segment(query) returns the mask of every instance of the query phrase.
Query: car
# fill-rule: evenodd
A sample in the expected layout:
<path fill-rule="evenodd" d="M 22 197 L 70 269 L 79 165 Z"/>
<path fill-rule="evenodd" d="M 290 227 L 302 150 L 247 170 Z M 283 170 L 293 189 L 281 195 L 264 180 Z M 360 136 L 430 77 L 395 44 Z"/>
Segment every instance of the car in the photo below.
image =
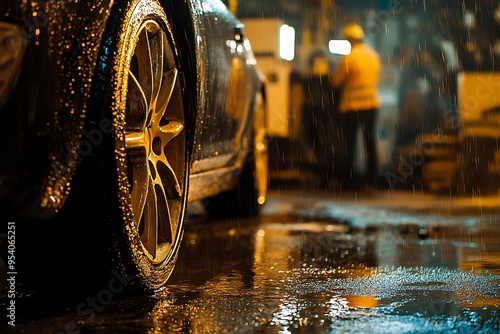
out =
<path fill-rule="evenodd" d="M 68 291 L 101 286 L 117 275 L 127 278 L 127 285 L 148 291 L 162 289 L 173 270 L 183 233 L 187 204 L 195 200 L 210 199 L 211 207 L 237 217 L 257 215 L 265 200 L 267 188 L 267 148 L 265 80 L 259 71 L 243 26 L 220 0 L 165 1 L 161 0 L 65 0 L 3 0 L 0 5 L 0 112 L 4 128 L 0 142 L 0 212 L 4 235 L 9 235 L 9 248 L 2 247 L 4 262 L 10 259 L 8 271 L 15 271 L 20 282 L 33 289 Z"/>

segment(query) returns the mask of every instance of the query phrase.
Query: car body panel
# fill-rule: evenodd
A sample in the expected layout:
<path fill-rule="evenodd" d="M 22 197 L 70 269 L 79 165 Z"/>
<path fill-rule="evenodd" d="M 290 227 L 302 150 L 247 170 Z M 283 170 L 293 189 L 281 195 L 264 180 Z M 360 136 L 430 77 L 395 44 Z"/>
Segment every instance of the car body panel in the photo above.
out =
<path fill-rule="evenodd" d="M 78 150 L 82 133 L 86 106 L 90 91 L 92 75 L 97 59 L 99 43 L 112 2 L 111 0 L 98 0 L 75 3 L 66 1 L 47 0 L 29 1 L 2 1 L 2 13 L 7 19 L 20 25 L 28 45 L 19 82 L 10 99 L 0 112 L 11 121 L 11 129 L 17 130 L 6 134 L 12 137 L 1 142 L 10 141 L 9 147 L 2 147 L 2 175 L 14 175 L 15 184 L 8 189 L 9 205 L 29 216 L 47 218 L 56 214 L 63 205 L 70 190 L 71 178 L 79 161 Z"/>

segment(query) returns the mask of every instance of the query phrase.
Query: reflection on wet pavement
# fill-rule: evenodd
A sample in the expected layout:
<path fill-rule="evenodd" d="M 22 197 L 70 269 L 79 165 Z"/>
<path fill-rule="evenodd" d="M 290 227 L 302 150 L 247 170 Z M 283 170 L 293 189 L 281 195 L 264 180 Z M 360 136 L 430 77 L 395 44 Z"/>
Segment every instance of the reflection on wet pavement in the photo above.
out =
<path fill-rule="evenodd" d="M 81 318 L 70 308 L 66 313 L 18 326 L 19 332 L 66 333 L 64 325 L 74 319 L 82 333 L 450 333 L 500 333 L 499 309 L 500 303 L 500 221 L 492 214 L 477 214 L 443 215 L 437 212 L 400 213 L 361 201 L 341 204 L 319 197 L 303 198 L 296 203 L 278 196 L 268 204 L 261 219 L 192 222 L 187 226 L 177 266 L 165 290 L 156 296 L 127 298 L 107 306 L 93 319 Z M 292 204 L 288 211 L 277 208 Z"/>

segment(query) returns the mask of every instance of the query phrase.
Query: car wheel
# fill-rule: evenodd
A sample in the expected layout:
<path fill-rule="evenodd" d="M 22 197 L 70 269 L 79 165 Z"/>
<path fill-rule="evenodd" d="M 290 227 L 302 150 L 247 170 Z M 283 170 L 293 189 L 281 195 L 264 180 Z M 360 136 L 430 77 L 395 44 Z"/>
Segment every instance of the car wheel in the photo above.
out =
<path fill-rule="evenodd" d="M 160 289 L 173 271 L 183 232 L 184 216 L 186 210 L 189 169 L 188 123 L 185 83 L 176 42 L 168 19 L 157 0 L 139 0 L 131 2 L 119 2 L 113 7 L 104 36 L 95 78 L 91 109 L 87 124 L 98 124 L 109 119 L 111 129 L 100 147 L 101 173 L 104 180 L 103 200 L 108 208 L 106 215 L 115 249 L 112 253 L 113 266 L 120 267 L 131 277 L 138 278 L 137 285 L 146 290 Z"/>
<path fill-rule="evenodd" d="M 264 204 L 267 194 L 269 178 L 268 153 L 268 145 L 267 122 L 266 123 L 267 114 L 265 106 L 265 101 L 262 94 L 258 94 L 256 101 L 256 110 L 254 123 L 255 123 L 254 147 L 255 163 L 255 172 L 257 195 L 257 203 L 260 205 Z"/>
<path fill-rule="evenodd" d="M 182 236 L 184 217 L 186 211 L 189 168 L 188 127 L 185 106 L 184 83 L 176 43 L 167 17 L 157 0 L 140 0 L 126 6 L 125 13 L 120 13 L 115 26 L 112 21 L 103 41 L 111 41 L 110 45 L 104 45 L 104 51 L 108 48 L 116 51 L 111 57 L 102 57 L 98 69 L 111 69 L 111 73 L 105 76 L 96 75 L 103 78 L 104 95 L 105 115 L 113 120 L 113 158 L 108 165 L 117 167 L 114 171 L 108 170 L 111 181 L 111 187 L 117 195 L 117 210 L 111 215 L 114 232 L 118 240 L 119 256 L 128 272 L 138 275 L 142 286 L 150 290 L 162 287 L 173 270 Z M 115 36 L 115 27 L 121 32 Z"/>
<path fill-rule="evenodd" d="M 252 132 L 251 143 L 251 150 L 244 162 L 240 173 L 236 187 L 232 190 L 220 194 L 208 201 L 207 208 L 210 217 L 215 218 L 240 217 L 251 217 L 259 215 L 261 207 L 264 203 L 266 199 L 268 182 L 268 155 L 265 104 L 262 94 L 257 94 L 255 102 L 254 127 Z"/>

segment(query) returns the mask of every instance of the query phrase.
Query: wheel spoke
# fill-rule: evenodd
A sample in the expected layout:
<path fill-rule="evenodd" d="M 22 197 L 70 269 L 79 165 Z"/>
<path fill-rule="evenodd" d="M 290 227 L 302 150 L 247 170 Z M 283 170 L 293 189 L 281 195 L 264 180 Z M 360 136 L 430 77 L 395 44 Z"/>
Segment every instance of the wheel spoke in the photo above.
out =
<path fill-rule="evenodd" d="M 147 153 L 148 149 L 147 145 L 149 145 L 147 137 L 144 132 L 127 132 L 125 135 L 125 145 L 127 149 L 135 149 L 144 148 Z"/>
<path fill-rule="evenodd" d="M 140 34 L 139 39 L 137 43 L 135 54 L 137 58 L 138 62 L 138 67 L 139 75 L 138 79 L 139 85 L 143 89 L 146 100 L 150 106 L 151 101 L 152 97 L 153 85 L 153 78 L 151 52 L 147 29 L 143 28 Z"/>
<path fill-rule="evenodd" d="M 174 68 L 165 72 L 160 90 L 158 96 L 158 98 L 156 106 L 156 110 L 164 113 L 169 103 L 177 81 L 178 77 L 178 70 Z M 163 117 L 163 115 L 159 118 Z"/>
<path fill-rule="evenodd" d="M 169 197 L 169 198 L 174 199 L 180 199 L 182 196 L 182 192 L 178 178 L 172 167 L 168 162 L 165 166 L 167 171 L 169 171 L 167 173 L 163 173 L 164 177 L 164 178 L 168 180 L 167 186 Z"/>
<path fill-rule="evenodd" d="M 159 127 L 159 131 L 158 136 L 162 141 L 163 144 L 164 142 L 164 146 L 168 145 L 170 141 L 179 135 L 180 135 L 184 128 L 184 126 L 181 122 L 177 121 L 171 121 L 167 124 Z"/>
<path fill-rule="evenodd" d="M 178 199 L 181 197 L 182 193 L 179 181 L 177 175 L 164 154 L 159 155 L 161 156 L 156 156 L 152 157 L 152 161 L 157 167 L 157 171 L 160 176 L 161 181 L 162 185 L 167 191 L 167 199 Z"/>
<path fill-rule="evenodd" d="M 161 175 L 155 179 L 155 190 L 157 202 L 158 207 L 164 208 L 164 210 L 158 210 L 158 241 L 164 243 L 172 243 L 172 222 L 168 200 Z M 157 174 L 159 171 L 157 168 Z"/>
<path fill-rule="evenodd" d="M 127 118 L 127 127 L 130 129 L 134 129 L 138 131 L 144 130 L 145 127 L 146 117 L 148 110 L 148 102 L 145 95 L 144 91 L 142 88 L 133 72 L 129 70 L 129 82 L 128 95 L 130 103 L 130 110 L 129 114 Z"/>
<path fill-rule="evenodd" d="M 144 228 L 140 238 L 143 244 L 147 251 L 151 254 L 153 258 L 156 256 L 156 252 L 158 243 L 158 222 L 157 199 L 153 178 L 149 176 L 149 185 L 147 194 L 146 203 L 144 210 L 143 220 Z"/>
<path fill-rule="evenodd" d="M 161 86 L 162 86 L 163 71 L 164 57 L 164 34 L 157 25 L 158 33 L 150 40 L 150 56 L 152 69 L 151 70 L 153 77 L 153 89 L 151 103 L 151 108 L 154 109 L 157 103 Z"/>
<path fill-rule="evenodd" d="M 143 216 L 148 195 L 150 191 L 149 173 L 146 166 L 146 168 L 133 168 L 133 182 L 131 198 L 132 204 L 132 208 L 136 225 L 139 226 Z"/>

